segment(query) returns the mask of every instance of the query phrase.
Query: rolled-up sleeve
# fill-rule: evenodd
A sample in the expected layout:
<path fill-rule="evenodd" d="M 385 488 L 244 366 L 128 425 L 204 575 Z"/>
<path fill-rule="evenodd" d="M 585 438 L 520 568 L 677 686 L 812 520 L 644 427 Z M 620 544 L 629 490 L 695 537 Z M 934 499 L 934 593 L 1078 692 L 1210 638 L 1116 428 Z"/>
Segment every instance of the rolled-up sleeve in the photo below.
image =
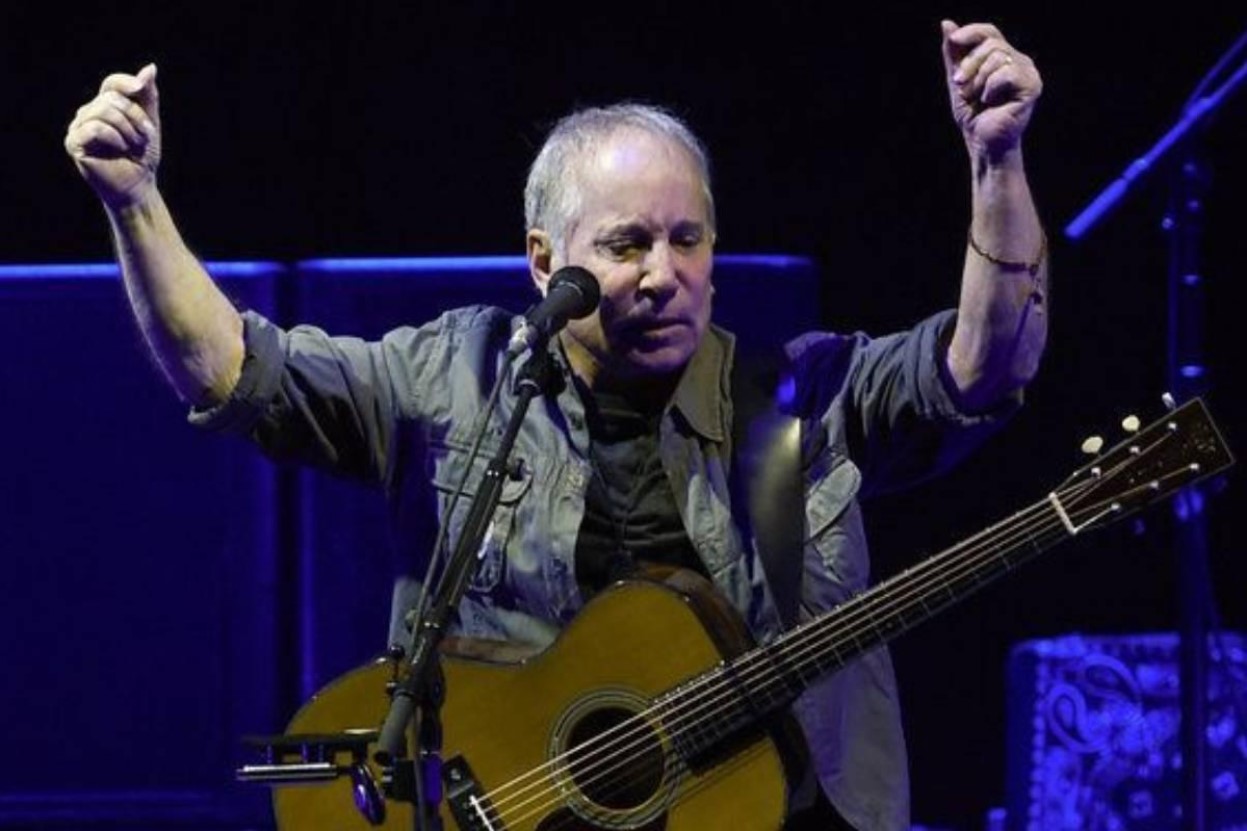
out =
<path fill-rule="evenodd" d="M 436 373 L 438 351 L 442 349 L 440 319 L 418 328 L 402 326 L 376 341 L 331 335 L 314 326 L 298 326 L 286 331 L 252 311 L 243 315 L 245 351 L 240 379 L 228 400 L 211 409 L 191 410 L 190 422 L 209 430 L 246 435 L 274 460 L 304 463 L 340 475 L 376 482 L 384 481 L 398 421 L 404 416 L 418 418 L 422 389 L 428 389 L 428 374 Z"/>
<path fill-rule="evenodd" d="M 234 434 L 247 434 L 262 416 L 265 408 L 275 395 L 279 387 L 283 363 L 279 329 L 258 314 L 248 311 L 243 313 L 245 350 L 240 377 L 227 401 L 210 408 L 193 408 L 187 417 L 191 424 L 212 431 Z"/>
<path fill-rule="evenodd" d="M 947 341 L 957 317 L 952 309 L 930 316 L 906 331 L 875 338 L 859 333 L 848 335 L 812 332 L 791 343 L 788 350 L 796 378 L 797 402 L 802 417 L 818 423 L 824 433 L 824 448 L 848 454 L 863 471 L 863 492 L 884 492 L 906 487 L 949 469 L 997 431 L 1022 404 L 1021 392 L 1008 396 L 989 411 L 969 413 L 961 407 L 945 361 Z"/>
<path fill-rule="evenodd" d="M 330 335 L 315 326 L 300 325 L 285 330 L 252 311 L 243 313 L 245 349 L 241 376 L 228 400 L 213 408 L 191 410 L 189 422 L 205 429 L 247 436 L 270 458 L 310 465 L 332 473 L 392 487 L 401 429 L 434 423 L 469 426 L 498 370 L 498 343 L 505 345 L 518 318 L 502 309 L 474 306 L 449 311 L 422 325 L 395 327 L 376 340 Z"/>

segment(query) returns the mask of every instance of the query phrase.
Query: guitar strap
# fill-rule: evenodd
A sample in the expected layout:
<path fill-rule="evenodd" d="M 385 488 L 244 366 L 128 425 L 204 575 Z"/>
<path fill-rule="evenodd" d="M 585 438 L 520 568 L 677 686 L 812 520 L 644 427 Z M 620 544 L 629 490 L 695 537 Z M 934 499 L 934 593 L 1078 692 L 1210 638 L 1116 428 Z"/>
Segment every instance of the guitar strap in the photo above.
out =
<path fill-rule="evenodd" d="M 805 520 L 804 484 L 801 461 L 801 420 L 784 412 L 786 400 L 791 400 L 791 381 L 785 361 L 780 355 L 748 356 L 738 354 L 730 378 L 733 409 L 733 461 L 730 479 L 734 517 L 746 541 L 752 538 L 781 619 L 786 630 L 796 624 L 800 602 Z"/>

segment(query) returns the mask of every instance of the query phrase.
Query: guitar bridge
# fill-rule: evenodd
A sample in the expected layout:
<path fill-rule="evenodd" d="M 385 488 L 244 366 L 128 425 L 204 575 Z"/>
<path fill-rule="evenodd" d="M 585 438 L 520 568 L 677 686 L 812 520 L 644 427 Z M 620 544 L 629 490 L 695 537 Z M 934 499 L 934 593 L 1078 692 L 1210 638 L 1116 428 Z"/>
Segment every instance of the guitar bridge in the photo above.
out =
<path fill-rule="evenodd" d="M 468 764 L 462 757 L 456 756 L 443 763 L 443 776 L 445 787 L 446 804 L 459 827 L 463 831 L 505 831 L 501 821 L 492 810 Z"/>

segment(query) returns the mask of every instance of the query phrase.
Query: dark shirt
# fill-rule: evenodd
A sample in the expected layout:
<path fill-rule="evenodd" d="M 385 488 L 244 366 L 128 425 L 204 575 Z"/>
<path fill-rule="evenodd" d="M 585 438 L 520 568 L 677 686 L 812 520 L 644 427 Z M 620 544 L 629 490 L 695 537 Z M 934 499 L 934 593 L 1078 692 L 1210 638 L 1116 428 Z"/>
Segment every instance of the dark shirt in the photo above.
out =
<path fill-rule="evenodd" d="M 586 599 L 615 580 L 622 579 L 648 563 L 667 564 L 705 572 L 690 541 L 663 468 L 658 443 L 658 428 L 662 410 L 646 411 L 624 396 L 602 389 L 594 393 L 584 390 L 590 445 L 591 476 L 586 494 L 585 513 L 579 532 L 576 549 L 576 577 Z"/>

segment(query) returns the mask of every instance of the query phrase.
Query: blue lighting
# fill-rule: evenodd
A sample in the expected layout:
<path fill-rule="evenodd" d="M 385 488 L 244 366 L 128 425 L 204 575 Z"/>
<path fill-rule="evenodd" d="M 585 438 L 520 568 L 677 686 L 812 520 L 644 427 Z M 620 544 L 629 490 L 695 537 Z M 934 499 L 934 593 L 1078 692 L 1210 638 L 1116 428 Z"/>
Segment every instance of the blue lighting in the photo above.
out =
<path fill-rule="evenodd" d="M 447 271 L 528 271 L 528 260 L 520 255 L 482 256 L 343 258 L 326 258 L 299 261 L 296 267 L 305 272 L 343 272 L 366 273 L 389 272 L 420 272 L 443 273 Z M 809 267 L 812 261 L 805 257 L 775 254 L 716 255 L 716 265 L 741 266 L 753 265 L 776 268 Z"/>
<path fill-rule="evenodd" d="M 388 272 L 505 271 L 527 270 L 527 260 L 522 255 L 510 256 L 397 257 L 391 258 L 333 258 L 299 261 L 296 267 L 305 272 L 344 272 L 365 273 Z"/>
<path fill-rule="evenodd" d="M 7 279 L 27 278 L 40 279 L 67 278 L 105 278 L 116 279 L 119 275 L 117 265 L 93 263 L 89 264 L 14 265 L 0 265 L 0 278 Z"/>
<path fill-rule="evenodd" d="M 443 273 L 447 271 L 527 271 L 528 265 L 526 258 L 519 255 L 493 256 L 323 258 L 299 261 L 294 265 L 306 272 L 416 272 Z M 119 279 L 119 268 L 115 263 L 97 262 L 93 263 L 68 263 L 0 265 L 0 279 L 75 279 L 90 278 Z M 813 264 L 809 258 L 783 254 L 723 254 L 715 257 L 716 266 L 758 266 L 774 268 L 808 268 Z M 282 263 L 270 261 L 210 261 L 205 263 L 207 270 L 215 276 L 241 277 L 277 274 L 286 268 Z"/>
<path fill-rule="evenodd" d="M 0 279 L 120 279 L 119 267 L 113 263 L 0 265 Z M 271 275 L 285 271 L 280 263 L 261 261 L 231 261 L 227 262 L 205 262 L 205 267 L 213 276 L 242 277 Z"/>
<path fill-rule="evenodd" d="M 797 389 L 794 376 L 789 375 L 785 375 L 778 386 L 776 393 L 777 402 L 782 409 L 791 407 L 795 401 Z"/>
<path fill-rule="evenodd" d="M 1190 379 L 1203 377 L 1205 370 L 1204 366 L 1193 364 L 1188 364 L 1181 367 L 1180 372 L 1182 377 Z"/>
<path fill-rule="evenodd" d="M 807 268 L 812 266 L 812 261 L 809 257 L 777 254 L 756 254 L 740 255 L 727 254 L 715 256 L 715 264 L 726 265 L 738 265 L 743 266 L 754 265 L 778 268 Z"/>

